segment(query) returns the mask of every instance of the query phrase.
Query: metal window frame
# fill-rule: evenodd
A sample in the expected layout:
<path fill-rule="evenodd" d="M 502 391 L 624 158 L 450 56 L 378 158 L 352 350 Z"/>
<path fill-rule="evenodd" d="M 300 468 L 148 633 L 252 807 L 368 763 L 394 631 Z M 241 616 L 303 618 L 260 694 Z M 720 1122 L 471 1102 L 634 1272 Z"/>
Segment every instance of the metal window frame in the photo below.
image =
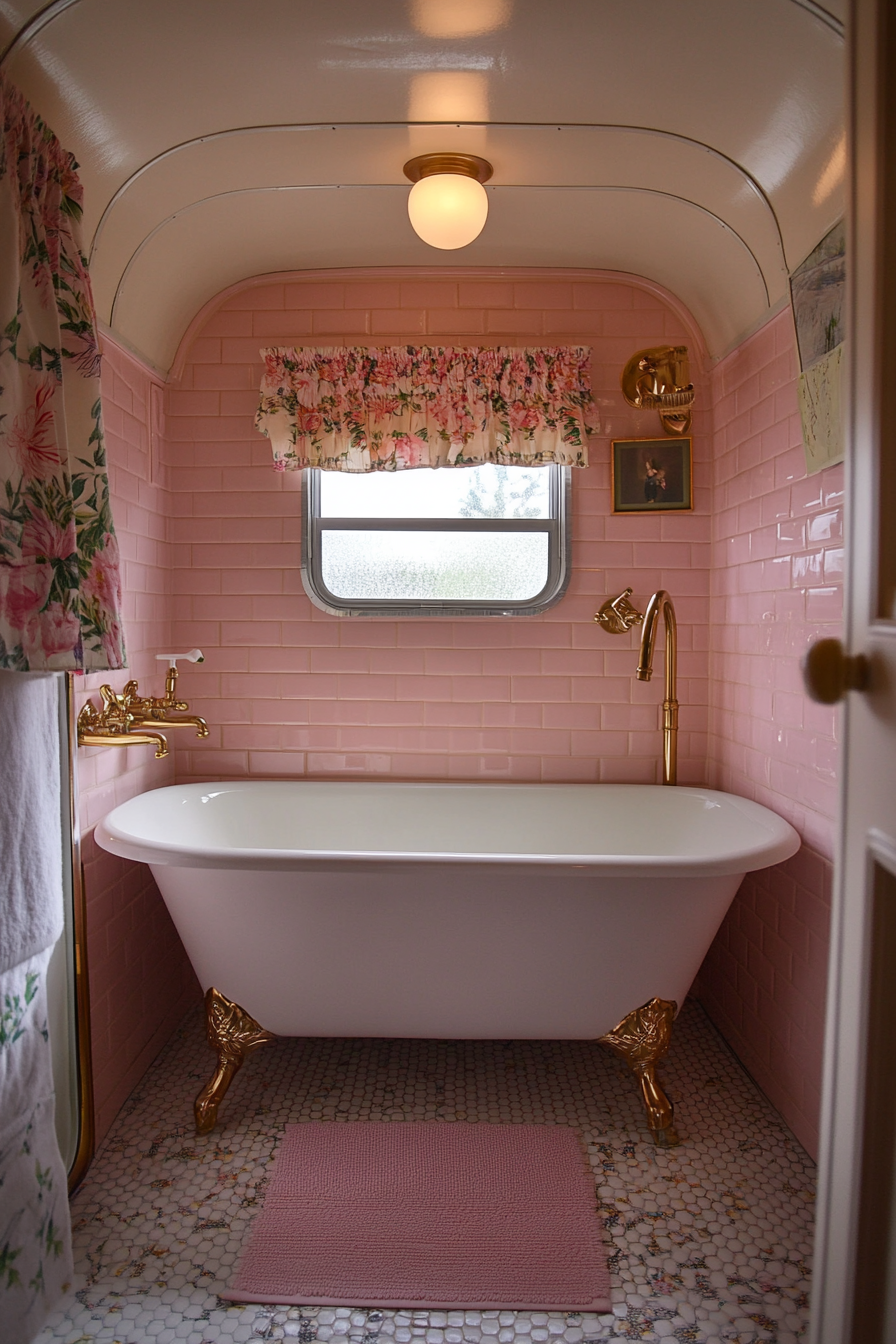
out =
<path fill-rule="evenodd" d="M 413 618 L 489 616 L 497 618 L 539 615 L 560 601 L 567 589 L 571 575 L 571 467 L 551 465 L 550 494 L 550 517 L 544 519 L 333 518 L 320 518 L 320 468 L 305 468 L 302 474 L 302 509 L 301 580 L 306 593 L 316 607 L 334 616 Z M 548 536 L 548 577 L 542 590 L 532 598 L 519 601 L 426 601 L 342 599 L 325 587 L 321 569 L 321 534 L 322 530 L 348 530 L 494 532 L 545 532 Z"/>

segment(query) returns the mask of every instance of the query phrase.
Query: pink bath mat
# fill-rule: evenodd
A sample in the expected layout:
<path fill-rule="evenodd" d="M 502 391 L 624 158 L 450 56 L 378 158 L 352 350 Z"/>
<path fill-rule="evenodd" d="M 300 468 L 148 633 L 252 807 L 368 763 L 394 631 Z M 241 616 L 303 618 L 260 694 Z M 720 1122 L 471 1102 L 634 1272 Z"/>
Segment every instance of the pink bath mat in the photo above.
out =
<path fill-rule="evenodd" d="M 403 1308 L 610 1310 L 609 1280 L 593 1181 L 576 1133 L 567 1127 L 445 1123 L 310 1122 L 287 1126 L 263 1208 L 254 1223 L 233 1283 L 220 1297 L 233 1301 Z"/>

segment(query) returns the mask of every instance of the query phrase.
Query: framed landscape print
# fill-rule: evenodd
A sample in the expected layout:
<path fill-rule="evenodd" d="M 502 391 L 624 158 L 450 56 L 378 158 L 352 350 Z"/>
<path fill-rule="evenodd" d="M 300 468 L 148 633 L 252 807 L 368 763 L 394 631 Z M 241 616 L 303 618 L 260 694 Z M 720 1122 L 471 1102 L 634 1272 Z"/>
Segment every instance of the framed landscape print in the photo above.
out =
<path fill-rule="evenodd" d="M 657 439 L 613 439 L 611 464 L 613 513 L 643 513 L 667 511 L 690 511 L 693 507 L 692 466 L 692 441 L 690 437 L 674 438 L 665 437 Z"/>

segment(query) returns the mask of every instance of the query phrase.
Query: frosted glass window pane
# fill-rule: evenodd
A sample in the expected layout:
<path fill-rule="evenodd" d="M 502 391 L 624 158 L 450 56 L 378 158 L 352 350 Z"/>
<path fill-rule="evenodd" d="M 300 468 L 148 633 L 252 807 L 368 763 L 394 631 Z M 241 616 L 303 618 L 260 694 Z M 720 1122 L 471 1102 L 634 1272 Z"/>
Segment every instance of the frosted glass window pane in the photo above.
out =
<path fill-rule="evenodd" d="M 335 596 L 343 599 L 409 601 L 522 601 L 537 597 L 547 582 L 549 567 L 549 538 L 547 533 L 387 531 L 383 530 L 359 531 L 321 530 L 321 566 L 324 585 Z"/>
<path fill-rule="evenodd" d="M 550 466 L 527 468 L 484 464 L 473 468 L 435 469 L 423 468 L 392 473 L 351 474 L 339 472 L 320 472 L 320 517 L 433 518 L 548 518 L 550 511 Z"/>

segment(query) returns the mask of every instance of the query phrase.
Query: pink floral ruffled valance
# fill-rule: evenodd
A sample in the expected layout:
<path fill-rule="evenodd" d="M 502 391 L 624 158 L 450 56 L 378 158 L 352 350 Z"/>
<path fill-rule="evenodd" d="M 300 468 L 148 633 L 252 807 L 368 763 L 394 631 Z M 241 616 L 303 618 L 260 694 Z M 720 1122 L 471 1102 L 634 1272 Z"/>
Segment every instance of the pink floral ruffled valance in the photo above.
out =
<path fill-rule="evenodd" d="M 589 372 L 590 350 L 581 347 L 501 348 L 456 348 L 398 346 L 382 348 L 274 348 L 262 350 L 265 367 L 256 427 L 271 440 L 276 471 L 313 467 L 344 472 L 394 471 L 422 467 L 463 467 L 484 463 L 531 466 L 551 463 L 587 467 L 587 438 L 595 429 Z"/>
<path fill-rule="evenodd" d="M 100 401 L 100 358 L 89 278 L 79 239 L 82 191 L 74 161 L 17 90 L 0 79 L 4 139 L 0 151 L 0 667 L 21 671 L 55 669 L 107 670 L 125 666 L 120 609 L 119 555 L 110 512 Z"/>

